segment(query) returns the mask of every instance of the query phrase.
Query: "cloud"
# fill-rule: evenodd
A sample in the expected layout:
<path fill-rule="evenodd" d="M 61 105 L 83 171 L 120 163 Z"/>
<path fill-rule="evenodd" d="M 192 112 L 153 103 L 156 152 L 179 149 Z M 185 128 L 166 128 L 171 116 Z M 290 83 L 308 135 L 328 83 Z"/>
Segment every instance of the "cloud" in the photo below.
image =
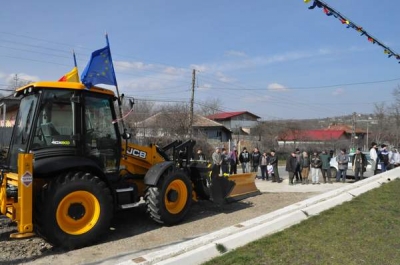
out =
<path fill-rule="evenodd" d="M 333 53 L 334 52 L 330 49 L 326 48 L 320 48 L 319 50 L 318 48 L 318 53 L 316 54 L 323 55 L 328 55 Z"/>
<path fill-rule="evenodd" d="M 332 95 L 337 96 L 344 94 L 345 91 L 343 90 L 345 89 L 339 88 L 332 92 Z"/>
<path fill-rule="evenodd" d="M 281 92 L 282 91 L 286 91 L 288 90 L 287 87 L 284 86 L 280 84 L 276 83 L 272 83 L 267 86 L 268 90 L 277 91 Z"/>
<path fill-rule="evenodd" d="M 254 103 L 267 102 L 271 101 L 272 98 L 270 96 L 266 95 L 262 96 L 261 95 L 259 96 L 247 96 L 243 98 L 243 102 L 248 103 Z"/>
<path fill-rule="evenodd" d="M 214 87 L 222 86 L 219 84 L 215 84 L 215 81 L 228 84 L 233 84 L 239 82 L 236 76 L 241 74 L 236 72 L 245 69 L 254 69 L 268 65 L 283 63 L 289 63 L 296 60 L 327 56 L 336 53 L 334 50 L 324 48 L 314 50 L 292 51 L 265 56 L 258 56 L 250 57 L 241 51 L 233 50 L 226 51 L 224 54 L 227 58 L 221 61 L 193 64 L 186 68 L 182 68 L 158 64 L 149 64 L 144 62 L 134 61 L 114 61 L 116 69 L 122 76 L 118 78 L 120 86 L 131 94 L 136 93 L 141 94 L 150 91 L 155 95 L 159 92 L 164 93 L 169 88 L 180 90 L 177 88 L 190 88 L 192 68 L 198 71 L 197 77 L 199 84 L 199 90 L 208 90 Z M 267 87 L 268 90 L 281 92 L 289 89 L 283 85 L 278 83 L 270 83 Z M 202 80 L 202 75 L 204 75 L 206 80 Z M 132 75 L 132 78 L 126 75 Z"/>
<path fill-rule="evenodd" d="M 144 62 L 134 61 L 114 61 L 114 66 L 116 70 L 120 87 L 123 92 L 130 95 L 138 94 L 139 96 L 146 94 L 153 93 L 154 96 L 167 93 L 169 89 L 182 91 L 184 86 L 186 89 L 190 86 L 191 78 L 190 74 L 192 70 L 159 64 L 148 64 Z M 121 75 L 118 77 L 119 71 Z"/>
<path fill-rule="evenodd" d="M 123 61 L 114 61 L 114 66 L 117 72 L 118 71 L 124 72 L 145 71 L 152 71 L 157 73 L 158 72 L 167 74 L 176 75 L 181 74 L 188 71 L 187 69 L 170 66 L 163 65 L 159 64 L 147 64 L 143 62 L 133 61 L 135 62 Z"/>
<path fill-rule="evenodd" d="M 114 61 L 114 66 L 117 71 L 122 71 L 141 70 L 145 70 L 152 69 L 155 67 L 151 64 L 146 64 L 142 62 L 137 62 L 119 61 Z"/>
<path fill-rule="evenodd" d="M 205 91 L 210 90 L 212 87 L 212 85 L 208 83 L 203 83 L 205 84 L 201 84 L 198 88 L 198 90 Z"/>
<path fill-rule="evenodd" d="M 221 72 L 217 72 L 216 74 L 216 78 L 217 77 L 219 81 L 226 83 L 231 83 L 235 81 L 235 79 L 230 77 L 229 77 L 223 73 Z"/>
<path fill-rule="evenodd" d="M 228 52 L 227 50 L 224 54 L 225 56 L 230 57 L 247 57 L 246 53 L 240 51 L 230 50 Z"/>
<path fill-rule="evenodd" d="M 128 95 L 138 97 L 150 97 L 154 99 L 161 97 L 165 98 L 166 97 L 181 97 L 185 91 L 189 91 L 191 86 L 191 77 L 188 73 L 184 75 L 174 75 L 163 73 L 150 73 L 149 75 L 143 76 L 127 77 L 125 74 L 123 79 L 120 79 L 119 84 L 122 92 Z"/>
<path fill-rule="evenodd" d="M 40 80 L 41 79 L 37 76 L 30 75 L 23 73 L 18 73 L 17 76 L 17 78 L 23 81 L 30 81 L 35 82 Z M 2 78 L 5 78 L 6 82 L 9 83 L 15 82 L 15 78 L 16 74 L 14 73 L 6 75 Z"/>
<path fill-rule="evenodd" d="M 255 68 L 264 66 L 272 64 L 289 62 L 297 60 L 329 55 L 334 53 L 334 51 L 324 48 L 314 51 L 293 51 L 284 53 L 276 54 L 269 56 L 260 56 L 252 57 L 244 56 L 237 56 L 233 59 L 228 61 L 215 63 L 194 64 L 190 66 L 193 68 L 209 74 L 219 72 L 223 73 L 231 71 L 240 70 L 250 68 Z M 238 55 L 241 53 L 237 52 Z"/>
<path fill-rule="evenodd" d="M 169 74 L 172 75 L 176 75 L 183 74 L 187 72 L 187 69 L 178 68 L 174 67 L 165 67 L 163 71 L 163 73 Z"/>

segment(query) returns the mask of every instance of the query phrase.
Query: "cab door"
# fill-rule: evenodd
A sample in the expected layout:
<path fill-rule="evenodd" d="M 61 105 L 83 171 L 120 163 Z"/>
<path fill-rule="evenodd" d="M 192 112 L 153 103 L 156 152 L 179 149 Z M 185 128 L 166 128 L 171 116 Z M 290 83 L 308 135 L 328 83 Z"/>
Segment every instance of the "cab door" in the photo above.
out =
<path fill-rule="evenodd" d="M 121 147 L 117 123 L 113 122 L 116 118 L 113 106 L 113 102 L 110 97 L 105 97 L 100 95 L 84 94 L 83 115 L 84 124 L 83 125 L 83 131 L 86 147 L 85 151 L 87 156 L 94 160 L 105 173 L 114 173 L 119 171 L 120 153 L 120 149 Z"/>

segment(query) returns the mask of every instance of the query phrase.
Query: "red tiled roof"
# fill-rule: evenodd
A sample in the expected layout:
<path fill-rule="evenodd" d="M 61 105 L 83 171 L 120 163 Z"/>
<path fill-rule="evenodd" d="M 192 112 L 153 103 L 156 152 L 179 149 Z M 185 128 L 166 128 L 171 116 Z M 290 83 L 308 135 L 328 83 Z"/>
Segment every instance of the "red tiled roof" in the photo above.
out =
<path fill-rule="evenodd" d="M 340 124 L 332 124 L 325 130 L 343 130 L 347 133 L 352 133 L 352 126 L 348 125 Z M 366 133 L 365 130 L 359 128 L 355 128 L 355 132 L 356 134 L 361 133 Z"/>
<path fill-rule="evenodd" d="M 289 131 L 286 133 L 281 134 L 278 138 L 279 138 L 279 140 L 289 141 L 300 140 L 319 141 L 334 140 L 339 140 L 346 132 L 343 130 L 307 130 L 303 131 Z"/>
<path fill-rule="evenodd" d="M 219 120 L 228 119 L 237 116 L 247 113 L 257 118 L 261 118 L 260 117 L 249 112 L 245 111 L 240 111 L 236 112 L 226 112 L 218 113 L 211 115 L 207 116 L 208 119 L 215 120 Z"/>

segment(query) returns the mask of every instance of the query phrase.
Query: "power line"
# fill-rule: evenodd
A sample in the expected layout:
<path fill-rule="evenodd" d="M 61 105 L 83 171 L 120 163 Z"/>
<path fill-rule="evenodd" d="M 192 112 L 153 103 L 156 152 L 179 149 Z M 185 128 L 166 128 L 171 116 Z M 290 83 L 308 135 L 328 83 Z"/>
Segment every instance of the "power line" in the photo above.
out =
<path fill-rule="evenodd" d="M 14 50 L 22 51 L 31 53 L 35 53 L 39 54 L 48 55 L 56 57 L 69 59 L 72 57 L 69 57 L 61 55 L 51 54 L 43 52 L 36 51 L 19 48 L 13 47 L 9 47 L 1 45 L 0 46 L 0 47 Z"/>
<path fill-rule="evenodd" d="M 58 63 L 47 61 L 40 60 L 34 59 L 25 58 L 14 56 L 4 55 L 0 54 L 0 57 L 4 57 L 16 59 L 21 60 L 31 61 L 43 63 L 59 65 L 64 66 L 72 66 L 70 65 L 69 65 Z"/>
<path fill-rule="evenodd" d="M 357 82 L 351 83 L 347 83 L 328 85 L 319 86 L 301 87 L 286 87 L 283 89 L 292 90 L 299 90 L 318 89 L 329 88 L 338 87 L 364 85 L 369 84 L 384 83 L 398 81 L 400 80 L 400 78 L 393 78 L 395 79 L 390 79 L 374 81 Z M 230 90 L 236 90 L 257 91 L 276 91 L 276 89 L 266 88 L 250 88 L 242 87 L 238 88 L 228 87 L 213 87 L 213 89 Z"/>

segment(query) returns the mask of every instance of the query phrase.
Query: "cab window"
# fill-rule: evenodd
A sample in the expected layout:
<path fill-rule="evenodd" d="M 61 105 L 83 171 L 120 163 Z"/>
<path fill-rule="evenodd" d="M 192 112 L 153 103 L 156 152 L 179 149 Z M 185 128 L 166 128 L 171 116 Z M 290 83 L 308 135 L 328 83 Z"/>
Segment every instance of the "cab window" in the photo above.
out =
<path fill-rule="evenodd" d="M 106 173 L 111 172 L 116 172 L 118 168 L 118 153 L 119 149 L 117 145 L 118 143 L 117 139 L 116 126 L 113 121 L 112 109 L 110 104 L 112 104 L 108 98 L 97 97 L 92 95 L 86 95 L 84 101 L 85 101 L 84 108 L 85 124 L 84 128 L 85 132 L 85 139 L 89 157 L 96 161 L 98 164 Z"/>

